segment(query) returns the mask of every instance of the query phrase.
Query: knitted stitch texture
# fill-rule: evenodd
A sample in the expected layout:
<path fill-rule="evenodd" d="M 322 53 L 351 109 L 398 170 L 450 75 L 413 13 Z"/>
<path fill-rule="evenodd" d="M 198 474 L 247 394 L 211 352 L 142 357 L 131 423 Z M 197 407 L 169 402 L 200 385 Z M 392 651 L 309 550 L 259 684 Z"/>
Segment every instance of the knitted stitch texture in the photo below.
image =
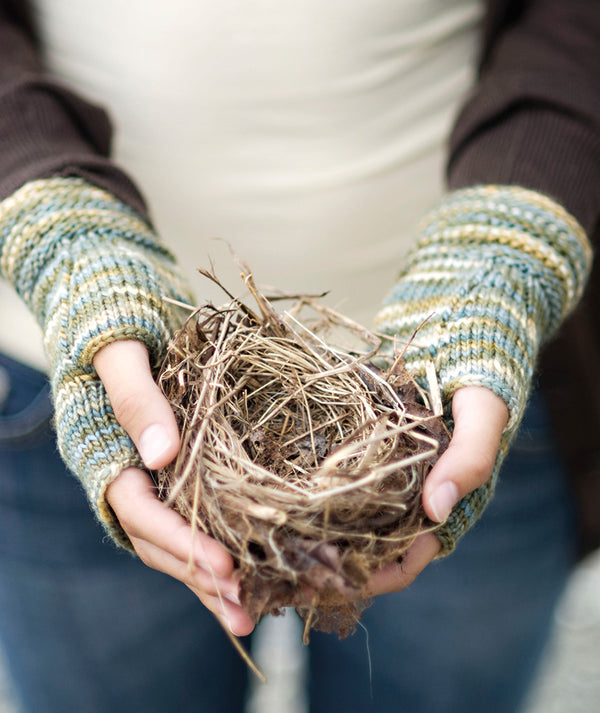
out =
<path fill-rule="evenodd" d="M 425 218 L 417 245 L 409 254 L 398 281 L 375 321 L 379 330 L 405 345 L 415 335 L 405 352 L 406 367 L 424 382 L 427 360 L 434 363 L 446 406 L 457 389 L 468 385 L 486 386 L 504 400 L 510 412 L 491 479 L 462 500 L 436 533 L 442 544 L 441 554 L 449 553 L 466 530 L 478 519 L 492 495 L 502 461 L 523 414 L 540 345 L 551 336 L 581 296 L 591 264 L 591 248 L 582 227 L 561 206 L 542 194 L 517 187 L 491 185 L 452 192 Z"/>
<path fill-rule="evenodd" d="M 138 339 L 148 347 L 152 367 L 158 367 L 166 344 L 179 322 L 177 310 L 164 301 L 165 297 L 191 303 L 191 296 L 171 254 L 161 245 L 151 227 L 136 213 L 109 193 L 80 179 L 55 178 L 29 182 L 0 204 L 0 271 L 10 281 L 35 315 L 44 333 L 44 344 L 51 366 L 51 381 L 59 449 L 68 466 L 81 480 L 97 515 L 115 541 L 129 548 L 130 543 L 105 499 L 106 488 L 125 467 L 143 466 L 132 441 L 116 420 L 105 391 L 92 365 L 93 356 L 104 345 L 119 339 Z"/>

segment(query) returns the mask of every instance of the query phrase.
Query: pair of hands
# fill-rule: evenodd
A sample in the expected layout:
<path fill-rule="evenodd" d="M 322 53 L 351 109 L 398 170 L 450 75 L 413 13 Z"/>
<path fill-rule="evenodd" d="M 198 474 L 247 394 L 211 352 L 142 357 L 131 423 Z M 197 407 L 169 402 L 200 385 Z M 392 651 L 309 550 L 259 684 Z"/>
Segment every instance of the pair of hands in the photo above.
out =
<path fill-rule="evenodd" d="M 232 558 L 220 544 L 200 531 L 192 534 L 191 526 L 178 514 L 169 509 L 157 498 L 154 484 L 146 472 L 135 468 L 127 468 L 108 487 L 106 497 L 141 560 L 147 565 L 179 580 L 191 589 L 205 606 L 237 636 L 247 635 L 254 629 L 254 622 L 239 605 L 238 586 Z M 469 386 L 458 390 L 453 397 L 452 406 L 455 428 L 449 447 L 429 474 L 424 487 L 423 504 L 427 515 L 436 522 L 445 521 L 456 502 L 490 478 L 508 414 L 507 407 L 499 397 L 485 387 Z M 105 346 L 94 357 L 94 366 L 106 389 L 117 419 L 133 440 L 148 469 L 159 469 L 176 457 L 179 447 L 179 433 L 171 407 L 152 378 L 147 351 L 142 342 L 120 341 Z M 436 557 L 441 545 L 433 532 L 419 536 L 400 564 L 391 565 L 373 576 L 365 590 L 368 597 L 403 589 Z"/>

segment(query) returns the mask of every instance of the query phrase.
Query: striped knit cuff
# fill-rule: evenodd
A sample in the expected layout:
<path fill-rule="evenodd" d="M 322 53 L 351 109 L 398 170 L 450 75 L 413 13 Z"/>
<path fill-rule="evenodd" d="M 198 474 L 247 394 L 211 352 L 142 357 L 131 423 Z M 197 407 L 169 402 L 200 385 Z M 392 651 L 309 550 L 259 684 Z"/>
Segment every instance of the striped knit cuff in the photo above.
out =
<path fill-rule="evenodd" d="M 156 363 L 173 329 L 173 312 L 163 297 L 190 300 L 188 291 L 171 255 L 158 241 L 150 226 L 132 210 L 109 193 L 82 180 L 55 178 L 28 183 L 0 204 L 0 269 L 31 309 L 44 331 L 46 350 L 51 361 L 63 340 L 69 344 L 69 356 L 82 365 L 90 365 L 96 351 L 112 340 L 129 338 L 144 341 Z M 68 313 L 63 313 L 60 303 L 68 303 Z"/>
<path fill-rule="evenodd" d="M 51 377 L 56 413 L 56 426 L 59 448 L 68 466 L 81 480 L 99 517 L 117 541 L 127 542 L 104 498 L 105 489 L 124 467 L 142 464 L 132 442 L 116 422 L 103 387 L 92 366 L 92 358 L 102 346 L 118 339 L 135 339 L 147 344 L 153 366 L 160 364 L 167 341 L 180 320 L 180 314 L 165 298 L 186 302 L 192 301 L 185 282 L 169 252 L 161 246 L 150 226 L 133 211 L 109 193 L 82 180 L 57 178 L 28 183 L 0 204 L 0 269 L 29 306 L 43 329 L 45 346 L 51 365 Z"/>
<path fill-rule="evenodd" d="M 426 218 L 417 244 L 409 256 L 397 283 L 377 318 L 378 330 L 408 345 L 405 355 L 406 366 L 418 378 L 425 378 L 427 361 L 435 364 L 443 395 L 447 403 L 458 388 L 469 385 L 487 386 L 506 402 L 510 414 L 495 472 L 522 417 L 540 344 L 554 332 L 581 296 L 591 264 L 591 249 L 585 233 L 574 218 L 555 202 L 536 192 L 512 186 L 486 186 L 452 192 Z M 451 550 L 458 538 L 480 516 L 493 490 L 495 478 L 462 502 L 439 532 L 445 551 Z"/>

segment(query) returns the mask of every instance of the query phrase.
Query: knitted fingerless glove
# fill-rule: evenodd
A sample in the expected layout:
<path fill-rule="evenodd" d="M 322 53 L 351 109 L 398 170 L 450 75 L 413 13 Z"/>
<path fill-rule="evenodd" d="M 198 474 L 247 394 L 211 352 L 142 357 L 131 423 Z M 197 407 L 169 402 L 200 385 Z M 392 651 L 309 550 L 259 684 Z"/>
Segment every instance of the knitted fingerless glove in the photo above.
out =
<path fill-rule="evenodd" d="M 160 245 L 152 229 L 140 216 L 109 193 L 78 179 L 56 178 L 29 182 L 0 204 L 0 268 L 3 276 L 11 282 L 35 315 L 43 330 L 45 347 L 51 366 L 51 382 L 56 411 L 56 427 L 59 449 L 69 468 L 80 478 L 97 515 L 115 541 L 129 548 L 129 542 L 105 499 L 106 488 L 125 467 L 142 465 L 132 441 L 116 421 L 106 393 L 92 365 L 93 356 L 104 345 L 118 339 L 141 340 L 148 347 L 152 366 L 159 366 L 167 340 L 178 325 L 178 310 L 164 301 L 164 297 L 189 302 L 191 297 L 170 253 Z"/>
<path fill-rule="evenodd" d="M 573 217 L 549 198 L 532 191 L 510 186 L 484 186 L 450 193 L 426 218 L 417 244 L 408 257 L 398 281 L 376 320 L 379 330 L 406 343 L 416 334 L 405 353 L 406 367 L 419 379 L 424 379 L 427 360 L 434 363 L 446 405 L 459 387 L 470 385 L 485 385 L 503 399 L 509 408 L 509 418 L 491 479 L 460 502 L 436 533 L 442 544 L 442 555 L 452 551 L 457 541 L 478 518 L 492 495 L 500 465 L 523 414 L 540 345 L 554 332 L 581 295 L 591 263 L 591 250 L 584 231 Z"/>

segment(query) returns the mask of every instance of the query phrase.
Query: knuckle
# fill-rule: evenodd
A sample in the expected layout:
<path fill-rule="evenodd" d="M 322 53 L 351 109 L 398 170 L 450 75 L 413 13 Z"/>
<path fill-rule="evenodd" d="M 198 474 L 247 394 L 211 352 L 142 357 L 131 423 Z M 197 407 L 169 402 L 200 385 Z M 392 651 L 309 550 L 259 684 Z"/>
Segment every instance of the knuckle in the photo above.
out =
<path fill-rule="evenodd" d="M 141 562 L 150 568 L 155 569 L 153 561 L 150 553 L 143 543 L 134 543 L 134 548 Z"/>
<path fill-rule="evenodd" d="M 122 528 L 127 534 L 131 540 L 137 539 L 136 527 L 134 519 L 128 513 L 120 512 L 118 516 L 119 523 Z"/>
<path fill-rule="evenodd" d="M 143 550 L 137 552 L 139 558 L 142 563 L 148 567 L 152 568 L 152 565 L 149 557 L 145 554 Z"/>
<path fill-rule="evenodd" d="M 120 394 L 115 398 L 110 401 L 116 418 L 119 423 L 124 426 L 141 421 L 147 411 L 144 401 L 136 392 L 129 392 L 124 394 Z"/>
<path fill-rule="evenodd" d="M 143 544 L 144 540 L 141 534 L 138 521 L 139 516 L 136 518 L 136 511 L 126 504 L 124 505 L 121 501 L 112 505 L 114 511 L 120 525 L 132 542 L 137 551 L 137 543 Z"/>
<path fill-rule="evenodd" d="M 477 487 L 487 481 L 491 475 L 493 470 L 495 459 L 495 455 L 491 455 L 487 453 L 479 453 L 472 456 L 468 469 L 469 475 L 469 481 L 473 488 Z"/>

